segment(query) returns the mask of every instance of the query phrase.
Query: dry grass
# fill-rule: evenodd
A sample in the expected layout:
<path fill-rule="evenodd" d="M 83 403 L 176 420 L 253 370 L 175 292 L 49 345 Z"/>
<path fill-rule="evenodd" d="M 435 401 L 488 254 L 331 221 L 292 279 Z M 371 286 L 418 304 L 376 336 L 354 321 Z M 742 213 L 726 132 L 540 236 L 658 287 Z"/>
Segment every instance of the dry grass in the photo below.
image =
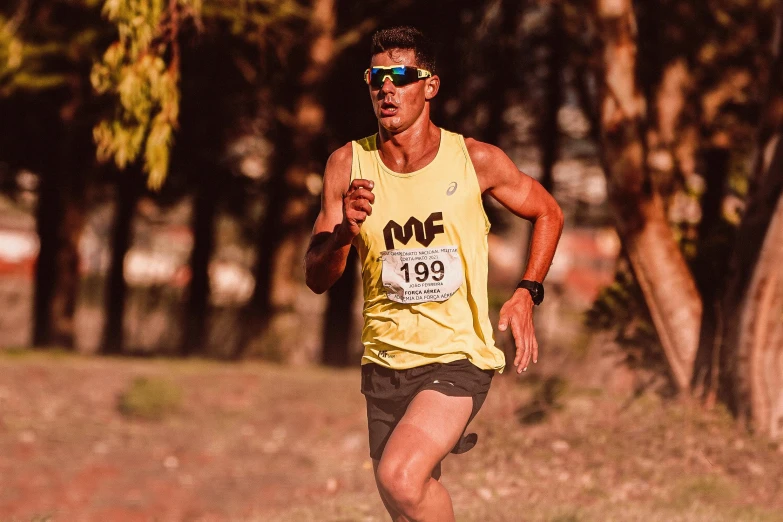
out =
<path fill-rule="evenodd" d="M 386 521 L 373 484 L 366 444 L 364 408 L 356 369 L 291 368 L 259 363 L 232 365 L 201 361 L 137 360 L 17 354 L 0 361 L 0 520 L 58 520 L 343 521 Z M 742 432 L 722 409 L 708 413 L 693 405 L 646 394 L 633 400 L 561 375 L 553 380 L 531 375 L 523 379 L 510 375 L 499 376 L 474 426 L 480 437 L 476 450 L 445 460 L 443 481 L 452 494 L 460 522 L 509 521 L 583 522 L 627 521 L 783 521 L 783 456 L 776 446 Z M 154 403 L 162 393 L 149 390 L 149 382 L 165 382 L 166 392 L 181 393 L 178 410 L 154 423 L 121 414 L 117 409 L 118 401 L 142 375 L 146 380 L 141 397 Z"/>

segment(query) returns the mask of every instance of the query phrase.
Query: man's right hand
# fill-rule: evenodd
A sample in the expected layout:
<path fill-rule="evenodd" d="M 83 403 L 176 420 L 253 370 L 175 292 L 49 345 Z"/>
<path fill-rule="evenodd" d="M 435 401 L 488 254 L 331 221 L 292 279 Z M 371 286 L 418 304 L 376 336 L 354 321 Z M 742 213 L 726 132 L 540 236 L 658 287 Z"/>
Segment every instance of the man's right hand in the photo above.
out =
<path fill-rule="evenodd" d="M 354 179 L 351 183 L 348 190 L 343 196 L 343 221 L 341 225 L 342 230 L 351 240 L 359 234 L 361 226 L 367 217 L 372 214 L 372 205 L 375 199 L 375 195 L 371 192 L 374 186 L 374 181 L 363 179 Z"/>

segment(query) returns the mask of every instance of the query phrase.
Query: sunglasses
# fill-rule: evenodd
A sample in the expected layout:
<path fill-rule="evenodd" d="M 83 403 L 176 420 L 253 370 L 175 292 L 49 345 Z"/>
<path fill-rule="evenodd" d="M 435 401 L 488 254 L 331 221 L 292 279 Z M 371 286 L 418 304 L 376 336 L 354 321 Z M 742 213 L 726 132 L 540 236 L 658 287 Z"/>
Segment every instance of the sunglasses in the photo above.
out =
<path fill-rule="evenodd" d="M 431 72 L 427 70 L 408 66 L 382 66 L 380 67 L 373 67 L 366 70 L 364 74 L 364 79 L 367 84 L 376 89 L 380 89 L 387 78 L 397 87 L 404 86 L 432 76 Z"/>

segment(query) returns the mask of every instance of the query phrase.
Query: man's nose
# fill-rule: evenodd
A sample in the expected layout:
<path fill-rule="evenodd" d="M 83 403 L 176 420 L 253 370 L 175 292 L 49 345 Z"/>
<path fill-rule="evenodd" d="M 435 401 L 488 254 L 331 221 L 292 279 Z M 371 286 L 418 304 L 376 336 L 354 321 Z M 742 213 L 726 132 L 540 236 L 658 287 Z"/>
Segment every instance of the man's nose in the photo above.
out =
<path fill-rule="evenodd" d="M 389 77 L 385 77 L 387 78 L 384 78 L 383 83 L 381 88 L 381 92 L 385 94 L 388 93 L 392 93 L 396 90 L 396 86 L 395 86 L 392 81 Z"/>

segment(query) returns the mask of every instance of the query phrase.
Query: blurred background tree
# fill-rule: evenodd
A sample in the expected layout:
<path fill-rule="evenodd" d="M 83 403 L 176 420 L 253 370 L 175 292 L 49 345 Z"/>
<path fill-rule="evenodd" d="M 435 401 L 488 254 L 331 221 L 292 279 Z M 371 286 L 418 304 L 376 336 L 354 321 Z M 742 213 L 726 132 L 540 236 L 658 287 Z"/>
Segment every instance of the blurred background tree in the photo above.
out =
<path fill-rule="evenodd" d="M 770 412 L 781 382 L 750 362 L 763 358 L 775 362 L 783 348 L 779 341 L 746 347 L 736 336 L 758 336 L 768 341 L 779 338 L 779 321 L 755 327 L 761 330 L 750 334 L 736 318 L 743 314 L 781 317 L 780 302 L 771 300 L 761 304 L 747 286 L 755 270 L 769 270 L 755 262 L 764 237 L 775 232 L 769 228 L 775 205 L 767 203 L 762 217 L 755 214 L 756 197 L 778 202 L 783 174 L 774 164 L 774 147 L 768 140 L 780 130 L 779 122 L 771 125 L 759 117 L 774 111 L 768 104 L 778 96 L 780 81 L 780 35 L 783 19 L 780 3 L 709 2 L 698 6 L 673 1 L 667 10 L 640 2 L 634 11 L 630 2 L 599 1 L 594 15 L 605 53 L 595 72 L 601 104 L 602 151 L 623 246 L 649 309 L 675 381 L 681 390 L 695 389 L 712 405 L 717 397 L 720 368 L 726 373 L 724 397 L 740 415 L 749 417 L 750 410 Z M 755 425 L 766 432 L 780 421 L 753 415 Z M 741 217 L 738 198 L 745 198 L 747 208 Z M 772 160 L 761 161 L 762 150 L 769 149 Z M 773 278 L 770 288 L 780 288 Z"/>
<path fill-rule="evenodd" d="M 72 345 L 74 332 L 73 318 L 78 281 L 78 240 L 84 218 L 86 185 L 101 177 L 94 160 L 95 152 L 90 135 L 99 106 L 89 83 L 89 70 L 108 40 L 111 29 L 100 19 L 97 2 L 35 2 L 24 0 L 7 7 L 0 15 L 0 112 L 3 116 L 4 130 L 0 136 L 2 155 L 9 176 L 20 169 L 28 169 L 38 174 L 36 188 L 39 197 L 36 214 L 37 232 L 40 244 L 35 283 L 33 340 L 36 345 Z M 9 177 L 3 185 L 9 187 Z"/>

